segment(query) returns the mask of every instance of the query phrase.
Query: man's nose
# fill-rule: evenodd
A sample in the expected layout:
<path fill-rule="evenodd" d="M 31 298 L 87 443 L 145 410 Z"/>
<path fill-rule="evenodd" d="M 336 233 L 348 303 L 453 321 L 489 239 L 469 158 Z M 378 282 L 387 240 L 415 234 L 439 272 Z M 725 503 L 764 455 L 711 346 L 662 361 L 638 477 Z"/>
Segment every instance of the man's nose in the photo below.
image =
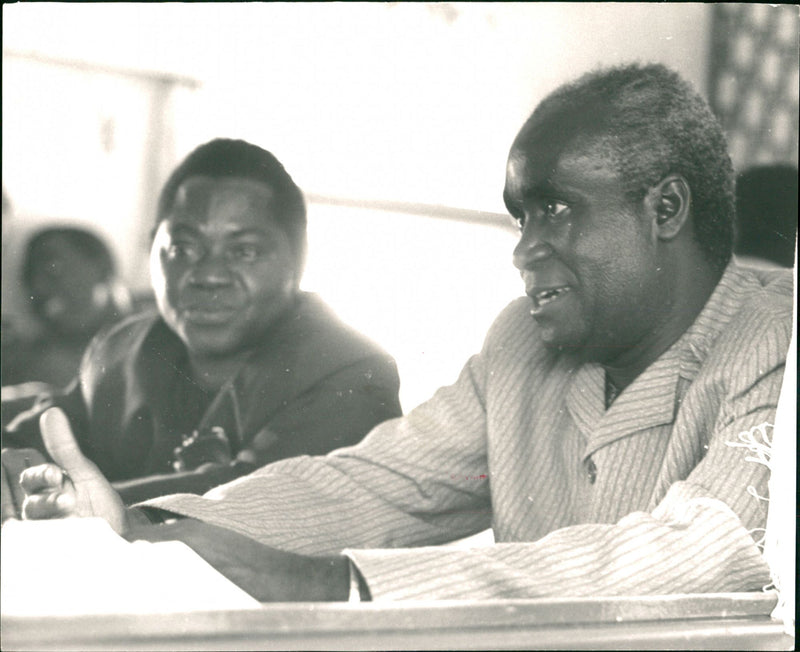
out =
<path fill-rule="evenodd" d="M 231 283 L 233 279 L 232 273 L 228 265 L 228 262 L 222 253 L 209 252 L 200 259 L 194 267 L 190 276 L 190 282 L 195 285 L 206 287 L 215 287 L 227 285 Z"/>
<path fill-rule="evenodd" d="M 537 229 L 531 223 L 527 223 L 524 227 L 519 241 L 513 252 L 513 263 L 516 268 L 520 270 L 528 269 L 540 263 L 546 262 L 553 254 L 553 248 L 542 236 L 541 229 Z"/>

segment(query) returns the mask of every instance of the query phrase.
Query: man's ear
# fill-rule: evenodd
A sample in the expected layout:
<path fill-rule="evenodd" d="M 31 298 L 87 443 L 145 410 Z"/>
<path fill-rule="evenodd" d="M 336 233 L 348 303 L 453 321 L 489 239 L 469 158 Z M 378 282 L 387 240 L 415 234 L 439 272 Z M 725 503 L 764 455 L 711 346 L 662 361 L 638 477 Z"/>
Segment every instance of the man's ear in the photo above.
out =
<path fill-rule="evenodd" d="M 650 188 L 645 198 L 645 206 L 648 214 L 652 219 L 653 232 L 656 237 L 662 240 L 670 240 L 677 236 L 683 228 L 689 218 L 691 206 L 691 191 L 688 183 L 683 176 L 676 174 L 670 174 L 662 179 L 659 183 Z"/>

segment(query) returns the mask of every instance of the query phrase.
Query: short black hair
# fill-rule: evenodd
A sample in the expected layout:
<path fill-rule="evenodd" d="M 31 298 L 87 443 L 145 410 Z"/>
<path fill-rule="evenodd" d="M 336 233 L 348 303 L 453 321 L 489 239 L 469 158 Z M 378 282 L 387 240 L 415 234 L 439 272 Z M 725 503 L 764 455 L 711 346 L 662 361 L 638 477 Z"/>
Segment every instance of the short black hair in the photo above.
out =
<path fill-rule="evenodd" d="M 90 231 L 77 227 L 48 227 L 40 230 L 31 237 L 26 246 L 22 268 L 22 281 L 30 287 L 34 274 L 43 261 L 35 253 L 37 248 L 42 246 L 47 241 L 53 239 L 59 240 L 76 251 L 87 265 L 95 265 L 104 279 L 110 279 L 116 276 L 116 267 L 114 259 L 108 246 L 102 239 Z"/>
<path fill-rule="evenodd" d="M 736 229 L 735 254 L 769 260 L 785 267 L 793 267 L 798 213 L 798 169 L 791 164 L 773 164 L 749 168 L 740 174 L 736 181 Z"/>
<path fill-rule="evenodd" d="M 629 64 L 594 71 L 558 88 L 540 103 L 526 122 L 516 140 L 541 147 L 546 156 L 556 156 L 573 144 L 596 143 L 609 158 L 624 181 L 626 195 L 633 201 L 641 201 L 649 188 L 671 173 L 680 174 L 687 180 L 692 192 L 692 215 L 696 241 L 719 273 L 731 258 L 733 244 L 734 222 L 734 175 L 726 139 L 721 126 L 708 105 L 692 87 L 676 73 L 659 64 Z"/>
<path fill-rule="evenodd" d="M 273 217 L 288 235 L 294 249 L 298 265 L 301 269 L 306 249 L 306 230 L 307 222 L 306 205 L 302 192 L 282 165 L 272 153 L 243 140 L 217 138 L 197 147 L 178 165 L 167 180 L 160 194 L 157 211 L 156 224 L 160 223 L 170 212 L 179 186 L 191 176 L 205 176 L 215 178 L 244 178 L 266 183 L 273 191 L 275 204 L 279 210 Z"/>

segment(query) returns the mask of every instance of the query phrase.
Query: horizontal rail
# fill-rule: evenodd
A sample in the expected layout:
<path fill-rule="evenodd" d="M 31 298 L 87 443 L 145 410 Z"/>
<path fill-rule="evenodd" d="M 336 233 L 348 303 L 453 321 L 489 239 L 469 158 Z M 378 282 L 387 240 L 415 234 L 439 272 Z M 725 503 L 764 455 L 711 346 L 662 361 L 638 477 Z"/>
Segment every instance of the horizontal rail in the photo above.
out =
<path fill-rule="evenodd" d="M 398 213 L 420 215 L 441 219 L 489 225 L 513 232 L 517 230 L 508 214 L 423 203 L 378 199 L 345 198 L 315 193 L 304 193 L 308 203 L 324 205 L 376 210 Z"/>

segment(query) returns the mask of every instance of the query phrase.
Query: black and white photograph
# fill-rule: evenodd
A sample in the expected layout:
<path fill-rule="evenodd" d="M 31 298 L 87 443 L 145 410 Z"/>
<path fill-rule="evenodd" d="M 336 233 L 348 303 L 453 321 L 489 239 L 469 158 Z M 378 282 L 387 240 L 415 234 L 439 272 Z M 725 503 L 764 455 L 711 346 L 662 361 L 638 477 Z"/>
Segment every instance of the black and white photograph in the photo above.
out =
<path fill-rule="evenodd" d="M 2 171 L 0 648 L 4 650 L 248 650 L 795 649 L 798 140 L 800 84 L 800 4 L 608 2 L 15 2 L 3 4 Z"/>

